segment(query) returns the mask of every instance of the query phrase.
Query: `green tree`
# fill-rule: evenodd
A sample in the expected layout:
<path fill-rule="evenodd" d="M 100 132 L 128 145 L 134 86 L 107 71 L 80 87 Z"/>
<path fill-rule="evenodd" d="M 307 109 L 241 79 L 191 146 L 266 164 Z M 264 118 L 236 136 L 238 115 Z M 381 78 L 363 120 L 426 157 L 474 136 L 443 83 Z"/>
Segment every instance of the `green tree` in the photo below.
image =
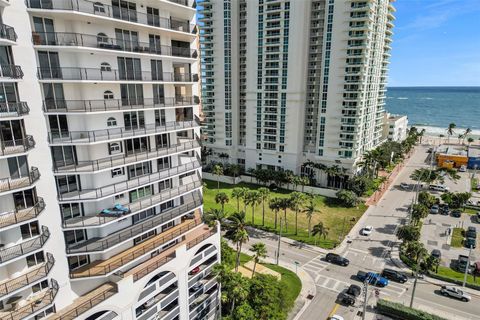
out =
<path fill-rule="evenodd" d="M 431 255 L 429 255 L 427 259 L 424 260 L 425 263 L 424 264 L 425 269 L 429 271 L 433 271 L 437 273 L 438 273 L 438 268 L 440 264 L 440 260 L 437 258 Z"/>
<path fill-rule="evenodd" d="M 274 277 L 270 275 L 257 274 L 255 277 L 250 280 L 250 285 L 249 304 L 256 312 L 256 319 L 263 320 L 282 320 L 286 319 L 286 310 L 290 309 L 286 304 L 285 293 L 279 281 Z"/>
<path fill-rule="evenodd" d="M 259 204 L 260 204 L 261 200 L 258 191 L 254 190 L 253 191 L 249 191 L 245 196 L 245 202 L 246 204 L 251 206 L 252 208 L 252 225 L 256 224 L 255 223 L 255 206 Z"/>
<path fill-rule="evenodd" d="M 425 257 L 428 255 L 428 251 L 424 247 L 423 243 L 416 241 L 410 241 L 405 243 L 404 244 L 403 249 L 406 256 L 411 260 L 415 262 L 415 264 L 418 264 L 421 257 Z"/>
<path fill-rule="evenodd" d="M 364 193 L 370 189 L 372 189 L 374 185 L 374 181 L 369 176 L 363 175 L 359 175 L 361 176 L 356 176 L 349 180 L 349 184 L 348 188 L 349 190 L 354 192 L 359 197 L 363 195 Z"/>
<path fill-rule="evenodd" d="M 268 188 L 262 187 L 258 189 L 259 194 L 262 204 L 262 226 L 266 225 L 265 224 L 265 202 L 269 200 L 270 195 L 270 191 Z"/>
<path fill-rule="evenodd" d="M 222 264 L 228 265 L 231 270 L 234 266 L 235 262 L 235 254 L 234 250 L 230 247 L 227 241 L 222 237 L 221 240 L 221 258 Z"/>
<path fill-rule="evenodd" d="M 474 142 L 474 138 L 470 137 L 468 137 L 467 142 L 468 142 L 468 146 L 472 145 L 470 144 Z"/>
<path fill-rule="evenodd" d="M 280 198 L 279 204 L 281 209 L 284 211 L 284 231 L 287 232 L 288 232 L 288 226 L 287 213 L 287 209 L 290 208 L 290 199 L 288 198 Z"/>
<path fill-rule="evenodd" d="M 225 234 L 226 237 L 236 244 L 236 248 L 237 254 L 236 260 L 235 271 L 237 271 L 240 264 L 240 255 L 243 244 L 249 240 L 249 236 L 246 229 L 246 225 L 245 212 L 241 211 L 242 212 L 236 212 L 229 216 L 230 223 L 228 225 L 227 230 Z"/>
<path fill-rule="evenodd" d="M 218 176 L 217 177 L 217 193 L 220 188 L 220 176 L 223 175 L 223 167 L 220 165 L 218 164 L 214 166 L 212 171 L 214 175 Z"/>
<path fill-rule="evenodd" d="M 255 310 L 247 303 L 243 303 L 236 308 L 233 315 L 233 320 L 248 320 L 255 319 Z"/>
<path fill-rule="evenodd" d="M 237 203 L 237 211 L 240 211 L 239 207 L 240 205 L 240 200 L 243 199 L 244 193 L 244 189 L 239 187 L 236 187 L 232 189 L 232 198 L 236 199 Z"/>
<path fill-rule="evenodd" d="M 219 264 L 214 266 L 213 272 L 217 277 L 217 281 L 221 284 L 222 288 L 222 302 L 227 306 L 225 312 L 233 316 L 235 311 L 235 307 L 237 303 L 240 305 L 244 303 L 247 299 L 249 295 L 249 290 L 250 284 L 248 279 L 244 277 L 239 273 L 233 272 L 224 264 Z"/>
<path fill-rule="evenodd" d="M 412 219 L 415 225 L 417 225 L 420 220 L 427 217 L 429 212 L 428 208 L 425 205 L 421 204 L 414 204 L 411 211 Z"/>
<path fill-rule="evenodd" d="M 455 133 L 454 129 L 456 128 L 456 124 L 454 123 L 450 123 L 448 126 L 447 131 L 446 129 L 448 136 L 448 142 L 450 142 L 450 137 Z"/>
<path fill-rule="evenodd" d="M 246 187 L 242 187 L 242 198 L 244 205 L 244 211 L 247 212 L 247 208 L 246 197 L 248 193 L 250 190 L 250 189 Z"/>
<path fill-rule="evenodd" d="M 211 227 L 215 226 L 216 222 L 217 222 L 222 226 L 223 226 L 225 218 L 226 217 L 223 211 L 224 210 L 214 209 L 213 208 L 209 210 L 203 215 L 204 222 L 208 224 Z"/>
<path fill-rule="evenodd" d="M 429 208 L 433 206 L 436 202 L 436 197 L 431 194 L 430 193 L 425 191 L 421 191 L 418 196 L 418 203 L 423 205 Z"/>
<path fill-rule="evenodd" d="M 417 226 L 409 225 L 405 225 L 400 227 L 399 227 L 397 231 L 397 236 L 399 239 L 407 242 L 412 241 L 418 241 L 420 238 L 420 231 L 418 227 Z"/>
<path fill-rule="evenodd" d="M 311 235 L 311 222 L 313 217 L 315 213 L 317 213 L 321 212 L 317 210 L 315 200 L 315 198 L 312 194 L 308 199 L 308 203 L 303 210 L 303 211 L 306 215 L 308 224 L 308 237 L 312 236 Z"/>
<path fill-rule="evenodd" d="M 225 204 L 229 202 L 229 198 L 227 194 L 223 192 L 222 192 L 215 194 L 215 201 L 216 203 L 221 205 L 221 209 L 223 214 L 225 214 L 224 209 Z"/>
<path fill-rule="evenodd" d="M 259 263 L 260 259 L 268 257 L 267 256 L 267 250 L 265 244 L 260 242 L 252 245 L 250 249 L 254 254 L 253 256 L 254 264 L 252 272 L 252 278 L 255 274 L 255 272 L 257 263 Z"/>
<path fill-rule="evenodd" d="M 325 240 L 329 233 L 329 229 L 328 228 L 324 226 L 323 222 L 319 222 L 319 223 L 313 226 L 312 233 L 313 236 L 323 237 L 324 239 Z"/>
<path fill-rule="evenodd" d="M 234 179 L 241 173 L 241 167 L 239 165 L 235 164 L 231 164 L 229 167 L 229 172 L 233 175 Z"/>
<path fill-rule="evenodd" d="M 346 207 L 353 207 L 357 205 L 359 201 L 357 196 L 353 191 L 347 190 L 339 190 L 336 194 L 337 198 L 340 202 L 340 203 Z"/>
<path fill-rule="evenodd" d="M 289 203 L 289 208 L 295 212 L 295 235 L 298 235 L 298 214 L 302 205 L 303 205 L 305 200 L 305 196 L 304 194 L 300 192 L 295 191 L 290 194 Z"/>
<path fill-rule="evenodd" d="M 471 193 L 467 192 L 451 193 L 453 192 L 446 192 L 441 195 L 441 199 L 450 206 L 450 207 L 455 209 L 463 207 L 471 197 Z"/>
<path fill-rule="evenodd" d="M 435 170 L 431 170 L 426 168 L 422 168 L 420 169 L 416 169 L 409 177 L 413 180 L 418 181 L 426 183 L 431 183 L 438 180 L 442 182 L 442 178 Z"/>
<path fill-rule="evenodd" d="M 269 203 L 269 207 L 273 212 L 274 210 L 274 229 L 277 230 L 277 228 L 278 214 L 281 209 L 281 203 L 280 205 L 281 199 L 277 197 L 270 199 Z"/>

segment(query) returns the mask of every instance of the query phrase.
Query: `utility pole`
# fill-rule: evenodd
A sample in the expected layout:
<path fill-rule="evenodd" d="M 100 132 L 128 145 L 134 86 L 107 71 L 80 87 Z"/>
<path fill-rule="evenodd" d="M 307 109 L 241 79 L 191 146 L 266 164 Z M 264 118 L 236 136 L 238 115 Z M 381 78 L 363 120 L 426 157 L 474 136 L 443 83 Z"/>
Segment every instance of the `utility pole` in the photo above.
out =
<path fill-rule="evenodd" d="M 420 256 L 416 265 L 415 272 L 415 278 L 412 291 L 411 299 L 410 304 L 410 308 L 414 307 L 413 306 L 413 304 L 415 293 L 418 277 L 418 268 L 421 262 L 423 257 L 421 256 Z"/>
<path fill-rule="evenodd" d="M 463 282 L 462 287 L 465 287 L 468 273 L 468 271 L 470 267 L 470 259 L 472 251 L 472 245 L 470 245 L 469 253 L 467 262 L 467 266 L 466 266 L 464 274 L 464 278 Z"/>
<path fill-rule="evenodd" d="M 369 281 L 368 277 L 367 277 L 364 282 L 364 301 L 363 305 L 362 320 L 365 320 L 366 314 L 366 310 L 368 294 L 368 281 Z"/>
<path fill-rule="evenodd" d="M 280 217 L 280 229 L 278 238 L 277 251 L 276 264 L 279 265 L 280 249 L 281 242 L 282 228 L 282 217 Z"/>

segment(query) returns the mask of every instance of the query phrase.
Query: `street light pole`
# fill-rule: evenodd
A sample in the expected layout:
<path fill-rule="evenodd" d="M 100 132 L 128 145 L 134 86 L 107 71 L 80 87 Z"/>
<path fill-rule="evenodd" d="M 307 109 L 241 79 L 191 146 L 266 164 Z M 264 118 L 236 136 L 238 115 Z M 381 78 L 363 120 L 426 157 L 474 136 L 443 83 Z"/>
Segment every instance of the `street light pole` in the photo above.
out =
<path fill-rule="evenodd" d="M 282 227 L 282 219 L 280 216 L 280 229 L 278 238 L 277 251 L 276 264 L 279 265 L 280 248 L 281 243 Z"/>
<path fill-rule="evenodd" d="M 466 266 L 464 274 L 464 278 L 463 282 L 462 287 L 465 287 L 467 278 L 468 272 L 470 265 L 470 259 L 472 251 L 472 245 L 470 245 L 469 253 L 467 262 L 467 266 Z"/>
<path fill-rule="evenodd" d="M 367 277 L 364 282 L 364 301 L 363 305 L 362 320 L 365 320 L 366 314 L 366 310 L 368 294 L 368 277 Z"/>
<path fill-rule="evenodd" d="M 418 277 L 418 268 L 421 262 L 423 257 L 421 256 L 420 256 L 416 265 L 415 272 L 415 277 L 412 292 L 410 304 L 410 308 L 414 307 L 413 306 L 414 299 L 416 288 Z"/>

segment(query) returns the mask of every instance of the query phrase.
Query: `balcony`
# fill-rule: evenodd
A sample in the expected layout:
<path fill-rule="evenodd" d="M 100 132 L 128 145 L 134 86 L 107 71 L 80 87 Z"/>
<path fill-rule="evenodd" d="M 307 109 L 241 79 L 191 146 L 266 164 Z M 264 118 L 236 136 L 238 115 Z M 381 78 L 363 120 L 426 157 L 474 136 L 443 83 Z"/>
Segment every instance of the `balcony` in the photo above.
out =
<path fill-rule="evenodd" d="M 126 138 L 145 136 L 152 135 L 159 133 L 189 129 L 200 126 L 200 122 L 198 118 L 194 120 L 186 121 L 177 121 L 167 122 L 163 125 L 149 124 L 139 128 L 119 128 L 99 130 L 58 132 L 49 132 L 48 139 L 51 144 L 86 144 L 96 142 L 105 142 L 111 140 L 118 140 Z"/>
<path fill-rule="evenodd" d="M 106 276 L 124 267 L 139 258 L 146 256 L 156 250 L 160 247 L 177 238 L 182 236 L 183 234 L 196 227 L 202 223 L 199 214 L 196 214 L 195 220 L 188 220 L 177 225 L 139 244 L 117 254 L 105 260 L 96 260 L 88 265 L 72 271 L 70 273 L 70 278 L 74 279 L 81 278 Z"/>
<path fill-rule="evenodd" d="M 47 261 L 44 263 L 23 274 L 12 279 L 5 280 L 0 283 L 0 297 L 3 297 L 12 293 L 33 283 L 44 278 L 48 275 L 54 264 L 55 260 L 52 254 L 47 253 Z"/>
<path fill-rule="evenodd" d="M 27 0 L 26 2 L 27 8 L 38 10 L 61 11 L 69 11 L 93 15 L 102 19 L 104 18 L 108 18 L 131 23 L 138 24 L 154 28 L 160 28 L 173 31 L 190 34 L 191 36 L 195 36 L 195 25 L 191 24 L 187 21 L 181 21 L 172 17 L 168 18 L 160 17 L 155 15 L 142 13 L 135 10 L 111 6 L 104 4 L 98 5 L 96 2 L 84 0 L 77 0 L 73 1 L 67 0 L 51 0 L 43 1 Z M 65 15 L 65 12 L 59 12 L 60 14 Z"/>
<path fill-rule="evenodd" d="M 148 151 L 126 154 L 128 155 L 122 154 L 95 160 L 83 161 L 78 161 L 74 164 L 67 163 L 60 161 L 54 161 L 54 173 L 93 173 L 102 170 L 111 169 L 115 167 L 119 167 L 146 160 L 153 159 L 192 150 L 200 147 L 199 140 L 188 140 L 188 141 L 179 143 L 165 148 L 152 149 Z"/>
<path fill-rule="evenodd" d="M 45 243 L 49 238 L 50 234 L 49 230 L 46 226 L 42 226 L 42 234 L 36 237 L 13 246 L 5 248 L 0 250 L 0 265 L 14 259 L 35 251 L 41 249 Z"/>
<path fill-rule="evenodd" d="M 20 66 L 16 65 L 9 65 L 3 64 L 1 65 L 0 66 L 0 78 L 17 79 L 22 79 L 24 74 Z"/>
<path fill-rule="evenodd" d="M 188 48 L 166 46 L 145 42 L 122 40 L 100 36 L 78 33 L 56 32 L 32 32 L 32 41 L 35 46 L 54 46 L 75 47 L 98 48 L 96 49 L 120 51 L 147 54 L 168 56 L 193 59 L 197 59 L 198 55 L 197 50 Z"/>
<path fill-rule="evenodd" d="M 17 38 L 17 34 L 15 32 L 14 28 L 10 26 L 3 24 L 0 23 L 0 43 L 2 39 L 3 40 L 6 40 L 12 42 L 16 42 Z"/>
<path fill-rule="evenodd" d="M 51 283 L 49 288 L 41 291 L 37 294 L 28 299 L 27 304 L 20 307 L 14 307 L 14 309 L 8 312 L 0 312 L 0 318 L 3 320 L 20 320 L 24 319 L 41 310 L 47 307 L 53 303 L 59 289 L 58 282 L 51 278 Z"/>
<path fill-rule="evenodd" d="M 91 291 L 74 300 L 72 304 L 56 313 L 49 319 L 54 320 L 72 320 L 76 319 L 82 314 L 88 311 L 97 305 L 106 300 L 118 292 L 118 288 L 116 284 L 111 282 L 108 282 L 103 284 Z"/>
<path fill-rule="evenodd" d="M 194 181 L 194 182 L 175 188 L 169 189 L 153 195 L 149 197 L 143 198 L 139 201 L 124 205 L 125 207 L 129 209 L 130 213 L 123 215 L 112 215 L 106 216 L 101 214 L 78 217 L 63 221 L 63 227 L 69 229 L 92 227 L 101 227 L 112 222 L 129 217 L 141 211 L 143 211 L 168 200 L 199 188 L 202 186 L 201 181 Z M 193 195 L 194 201 L 202 201 L 196 199 L 197 197 Z"/>
<path fill-rule="evenodd" d="M 98 253 L 106 251 L 111 248 L 124 242 L 132 239 L 138 236 L 164 224 L 172 220 L 185 216 L 202 205 L 202 201 L 192 201 L 194 202 L 179 206 L 170 210 L 165 211 L 141 222 L 109 235 L 101 238 L 92 238 L 87 241 L 67 248 L 66 250 L 67 254 L 94 253 Z"/>
<path fill-rule="evenodd" d="M 0 119 L 2 118 L 19 117 L 28 114 L 30 110 L 26 102 L 13 102 L 11 103 L 7 102 L 3 102 L 1 103 L 0 104 Z"/>
<path fill-rule="evenodd" d="M 39 179 L 40 175 L 38 168 L 34 167 L 32 167 L 28 175 L 29 176 L 24 177 L 14 178 L 9 177 L 1 179 L 0 180 L 0 193 L 22 188 L 28 187 L 30 186 Z"/>
<path fill-rule="evenodd" d="M 141 320 L 145 320 L 152 319 L 153 314 L 158 316 L 154 319 L 161 319 L 168 314 L 170 310 L 167 306 L 172 305 L 178 308 L 178 302 L 179 290 L 176 282 L 166 288 L 136 309 L 136 319 Z M 161 312 L 164 311 L 164 313 Z"/>
<path fill-rule="evenodd" d="M 198 82 L 198 74 L 168 72 L 158 73 L 147 71 L 139 71 L 131 73 L 127 73 L 123 71 L 113 69 L 108 71 L 103 70 L 99 68 L 86 68 L 74 67 L 52 68 L 43 68 L 39 67 L 37 75 L 40 80 L 79 82 L 87 81 L 98 82 L 143 82 L 166 83 L 181 83 Z"/>
<path fill-rule="evenodd" d="M 27 135 L 26 138 L 22 139 L 5 141 L 0 140 L 0 157 L 12 155 L 26 152 L 31 149 L 35 147 L 35 142 L 32 135 Z"/>
<path fill-rule="evenodd" d="M 189 172 L 201 168 L 201 162 L 197 160 L 195 161 L 164 170 L 136 178 L 102 187 L 91 189 L 84 189 L 77 191 L 60 194 L 58 196 L 59 201 L 69 201 L 67 202 L 82 200 L 96 200 L 104 198 L 136 188 L 146 185 L 161 181 L 163 179 Z"/>
<path fill-rule="evenodd" d="M 39 197 L 37 202 L 34 206 L 22 209 L 16 209 L 10 212 L 0 214 L 0 230 L 4 228 L 18 224 L 29 220 L 34 219 L 44 210 L 45 206 L 44 199 Z"/>

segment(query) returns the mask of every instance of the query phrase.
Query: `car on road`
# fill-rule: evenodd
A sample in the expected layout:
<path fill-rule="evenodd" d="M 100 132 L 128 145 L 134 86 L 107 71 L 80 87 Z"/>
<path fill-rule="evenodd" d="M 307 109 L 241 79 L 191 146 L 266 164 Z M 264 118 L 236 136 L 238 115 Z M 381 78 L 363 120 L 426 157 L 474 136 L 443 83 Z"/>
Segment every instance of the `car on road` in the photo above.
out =
<path fill-rule="evenodd" d="M 451 297 L 467 302 L 471 300 L 471 296 L 459 289 L 455 287 L 449 286 L 442 286 L 441 291 L 441 293 L 442 295 Z"/>
<path fill-rule="evenodd" d="M 476 240 L 477 235 L 477 231 L 475 227 L 471 226 L 470 225 L 467 229 L 465 234 L 467 238 L 475 238 Z"/>
<path fill-rule="evenodd" d="M 406 275 L 402 273 L 395 270 L 386 268 L 382 271 L 381 276 L 383 276 L 383 277 L 396 282 L 403 283 L 407 282 L 408 279 Z"/>
<path fill-rule="evenodd" d="M 331 320 L 344 320 L 344 318 L 342 316 L 338 315 L 334 315 L 329 318 Z"/>
<path fill-rule="evenodd" d="M 325 260 L 328 262 L 339 265 L 344 266 L 348 266 L 349 264 L 349 260 L 337 254 L 332 253 L 328 253 L 325 257 Z"/>
<path fill-rule="evenodd" d="M 366 226 L 361 229 L 360 234 L 366 236 L 370 235 L 373 231 L 373 227 L 371 226 Z"/>
<path fill-rule="evenodd" d="M 457 218 L 461 218 L 462 212 L 459 210 L 455 210 L 451 211 L 450 215 L 453 217 Z"/>
<path fill-rule="evenodd" d="M 440 209 L 439 210 L 439 206 L 435 204 L 430 208 L 430 213 L 433 214 L 438 214 Z"/>
<path fill-rule="evenodd" d="M 449 191 L 449 187 L 443 185 L 431 184 L 429 186 L 430 191 L 431 190 L 436 191 L 445 192 Z"/>
<path fill-rule="evenodd" d="M 350 285 L 348 289 L 345 290 L 340 294 L 339 299 L 342 303 L 348 305 L 348 306 L 352 306 L 356 303 L 356 298 L 361 294 L 362 290 L 359 286 L 353 284 L 351 285 Z"/>
<path fill-rule="evenodd" d="M 431 253 L 431 256 L 440 260 L 441 258 L 441 251 L 438 249 L 433 249 Z"/>
<path fill-rule="evenodd" d="M 380 275 L 380 274 L 372 272 L 368 272 L 358 271 L 356 276 L 359 280 L 363 282 L 368 281 L 369 284 L 374 285 L 381 287 L 386 287 L 388 284 L 388 280 Z"/>
<path fill-rule="evenodd" d="M 464 242 L 464 244 L 466 248 L 470 248 L 475 249 L 476 247 L 476 240 L 475 238 L 467 237 Z"/>
<path fill-rule="evenodd" d="M 408 184 L 404 182 L 403 182 L 401 183 L 400 184 L 400 188 L 404 190 L 410 190 L 411 188 L 412 187 Z"/>
<path fill-rule="evenodd" d="M 461 172 L 466 172 L 467 171 L 467 167 L 465 165 L 461 165 L 458 171 Z"/>

